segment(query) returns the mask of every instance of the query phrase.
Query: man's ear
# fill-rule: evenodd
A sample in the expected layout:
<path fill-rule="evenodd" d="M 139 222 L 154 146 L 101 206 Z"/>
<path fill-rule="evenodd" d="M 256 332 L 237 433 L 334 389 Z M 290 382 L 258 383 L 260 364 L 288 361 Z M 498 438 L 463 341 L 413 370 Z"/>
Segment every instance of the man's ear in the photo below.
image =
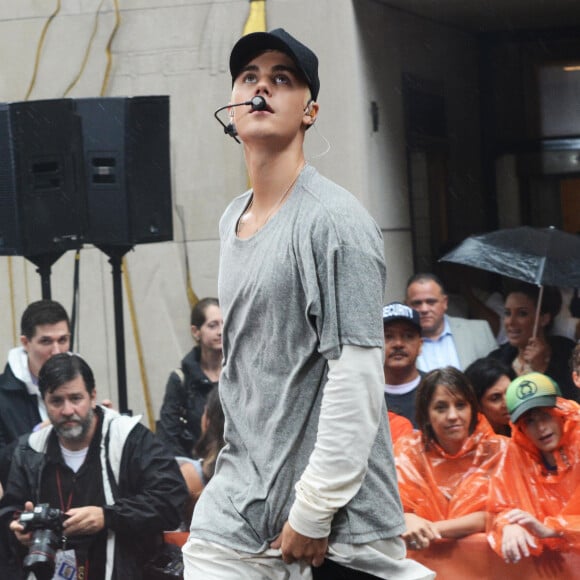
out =
<path fill-rule="evenodd" d="M 318 113 L 319 107 L 318 103 L 314 100 L 310 100 L 307 104 L 304 109 L 304 118 L 303 122 L 308 126 L 313 125 L 315 121 Z"/>
<path fill-rule="evenodd" d="M 27 337 L 25 335 L 21 335 L 20 338 L 20 342 L 23 347 L 26 352 L 29 344 L 29 341 Z"/>

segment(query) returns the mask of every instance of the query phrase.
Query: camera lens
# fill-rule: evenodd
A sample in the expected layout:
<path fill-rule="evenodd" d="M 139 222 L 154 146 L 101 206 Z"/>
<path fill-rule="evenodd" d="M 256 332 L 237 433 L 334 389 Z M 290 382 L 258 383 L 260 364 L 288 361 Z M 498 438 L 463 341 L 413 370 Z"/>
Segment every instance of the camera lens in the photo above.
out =
<path fill-rule="evenodd" d="M 37 580 L 50 580 L 53 576 L 55 568 L 55 558 L 56 550 L 59 545 L 60 540 L 59 536 L 53 530 L 47 529 L 35 530 L 32 536 L 32 543 L 26 556 L 23 563 L 25 572 L 32 572 L 36 576 Z"/>

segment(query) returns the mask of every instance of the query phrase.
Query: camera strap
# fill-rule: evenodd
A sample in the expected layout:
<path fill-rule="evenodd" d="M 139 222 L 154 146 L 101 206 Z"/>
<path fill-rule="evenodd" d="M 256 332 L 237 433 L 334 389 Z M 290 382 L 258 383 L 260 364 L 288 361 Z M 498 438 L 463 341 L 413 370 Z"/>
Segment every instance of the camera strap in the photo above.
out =
<path fill-rule="evenodd" d="M 60 503 L 61 512 L 66 513 L 70 508 L 72 503 L 73 495 L 74 490 L 72 485 L 68 496 L 66 506 L 65 504 L 63 496 L 62 484 L 61 483 L 60 468 L 58 465 L 56 468 L 56 480 L 59 497 Z"/>

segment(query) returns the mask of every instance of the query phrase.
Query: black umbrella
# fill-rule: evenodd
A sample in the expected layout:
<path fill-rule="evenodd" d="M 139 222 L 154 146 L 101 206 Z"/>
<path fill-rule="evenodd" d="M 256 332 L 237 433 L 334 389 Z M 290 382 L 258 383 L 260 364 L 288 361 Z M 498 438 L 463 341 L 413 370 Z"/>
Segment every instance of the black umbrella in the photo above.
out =
<path fill-rule="evenodd" d="M 492 272 L 540 286 L 536 324 L 538 320 L 544 285 L 550 285 L 564 287 L 580 287 L 580 235 L 569 234 L 553 227 L 545 228 L 522 227 L 503 229 L 480 235 L 470 236 L 450 252 L 443 256 L 440 260 L 466 265 Z"/>

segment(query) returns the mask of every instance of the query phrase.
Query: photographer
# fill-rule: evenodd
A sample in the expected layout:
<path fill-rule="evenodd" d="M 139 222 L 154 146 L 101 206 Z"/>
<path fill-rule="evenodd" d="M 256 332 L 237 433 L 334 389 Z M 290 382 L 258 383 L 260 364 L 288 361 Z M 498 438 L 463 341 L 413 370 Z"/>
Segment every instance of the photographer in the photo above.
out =
<path fill-rule="evenodd" d="M 142 567 L 155 550 L 155 543 L 163 529 L 174 529 L 179 523 L 187 492 L 176 462 L 149 430 L 139 423 L 139 418 L 126 417 L 96 404 L 96 393 L 93 373 L 85 361 L 77 355 L 59 354 L 51 358 L 42 368 L 39 375 L 39 386 L 51 425 L 20 440 L 15 452 L 2 505 L 17 505 L 29 512 L 36 506 L 38 513 L 26 514 L 29 521 L 23 526 L 23 518 L 11 522 L 10 527 L 18 541 L 26 548 L 36 541 L 43 526 L 53 530 L 58 540 L 54 545 L 36 545 L 24 562 L 24 569 L 38 573 L 30 564 L 31 559 L 39 568 L 76 568 L 76 577 L 91 580 L 108 578 L 137 580 L 142 578 Z M 37 504 L 48 504 L 51 510 L 61 510 L 61 518 L 47 518 L 43 507 Z"/>

